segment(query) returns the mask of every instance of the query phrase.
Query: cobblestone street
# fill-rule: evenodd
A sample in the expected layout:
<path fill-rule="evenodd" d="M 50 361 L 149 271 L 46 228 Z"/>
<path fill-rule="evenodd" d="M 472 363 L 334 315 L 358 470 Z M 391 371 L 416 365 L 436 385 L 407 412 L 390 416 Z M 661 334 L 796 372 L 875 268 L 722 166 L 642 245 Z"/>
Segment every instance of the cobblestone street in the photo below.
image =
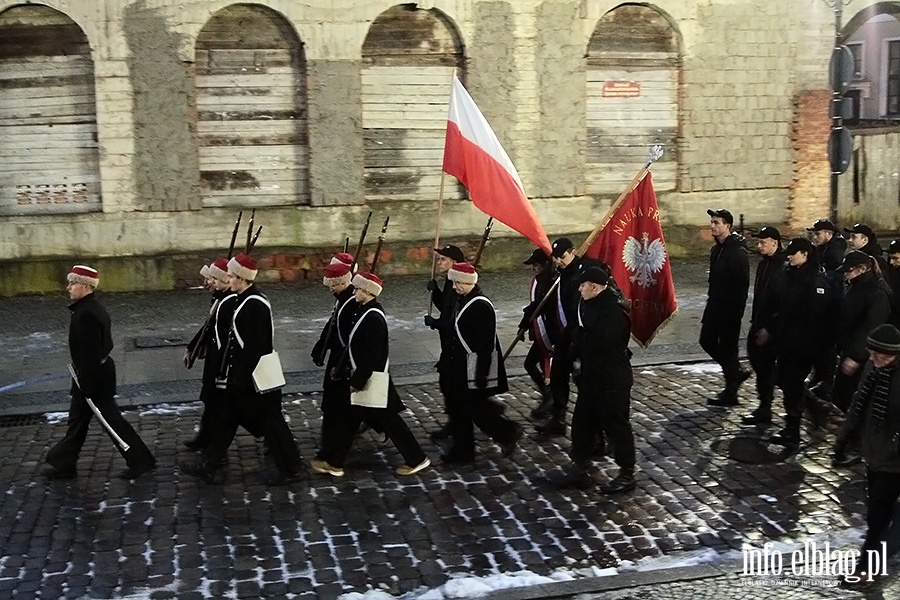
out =
<path fill-rule="evenodd" d="M 436 445 L 424 445 L 436 466 L 410 478 L 398 478 L 392 470 L 402 461 L 396 451 L 368 432 L 360 436 L 342 479 L 310 473 L 308 480 L 286 487 L 266 487 L 262 443 L 242 432 L 231 449 L 225 484 L 209 486 L 179 473 L 176 464 L 188 457 L 179 442 L 190 436 L 199 415 L 199 404 L 147 407 L 126 413 L 158 458 L 156 470 L 131 484 L 114 477 L 125 464 L 95 426 L 80 458 L 78 478 L 70 482 L 48 482 L 39 475 L 46 446 L 63 434 L 64 414 L 5 419 L 0 467 L 6 485 L 0 523 L 0 596 L 18 598 L 257 598 L 327 598 L 374 589 L 396 595 L 440 586 L 456 575 L 484 576 L 525 570 L 544 576 L 563 570 L 578 577 L 621 571 L 650 561 L 704 553 L 733 559 L 746 542 L 760 548 L 765 541 L 793 544 L 826 539 L 846 550 L 858 545 L 845 532 L 863 526 L 864 490 L 861 465 L 840 473 L 830 469 L 828 451 L 835 422 L 825 430 L 806 430 L 807 443 L 795 457 L 784 457 L 759 441 L 760 431 L 738 425 L 740 413 L 751 405 L 751 385 L 745 385 L 739 410 L 708 409 L 704 401 L 719 389 L 718 368 L 700 364 L 637 368 L 632 411 L 639 452 L 638 489 L 634 494 L 607 498 L 596 489 L 560 492 L 549 481 L 567 463 L 565 439 L 526 439 L 510 458 L 501 458 L 500 450 L 481 437 L 476 465 L 453 469 L 439 463 Z M 442 418 L 435 384 L 402 386 L 412 430 L 423 443 Z M 295 394 L 285 398 L 285 410 L 306 459 L 314 455 L 320 420 L 316 394 Z M 523 424 L 538 395 L 519 378 L 505 399 L 509 414 Z M 593 475 L 598 483 L 614 473 L 614 464 L 600 460 Z M 822 589 L 823 597 L 859 597 L 855 591 Z M 741 463 L 726 457 L 738 451 L 758 464 Z M 638 590 L 614 598 L 650 598 Z M 733 577 L 727 588 L 747 596 Z M 691 592 L 683 597 L 713 597 Z"/>

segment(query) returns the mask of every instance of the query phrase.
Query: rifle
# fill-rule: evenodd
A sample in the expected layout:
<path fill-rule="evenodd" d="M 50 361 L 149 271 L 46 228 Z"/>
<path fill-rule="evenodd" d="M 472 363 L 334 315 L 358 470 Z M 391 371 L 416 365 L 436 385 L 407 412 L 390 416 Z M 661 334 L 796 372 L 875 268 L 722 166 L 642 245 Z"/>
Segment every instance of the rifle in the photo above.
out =
<path fill-rule="evenodd" d="M 481 240 L 472 265 L 477 269 L 479 265 L 484 249 L 489 238 L 492 227 L 493 217 L 490 216 L 485 226 Z"/>
<path fill-rule="evenodd" d="M 209 315 L 201 328 L 188 345 L 188 354 L 184 365 L 190 370 L 205 349 L 206 339 L 208 336 L 214 320 L 214 311 Z"/>
<path fill-rule="evenodd" d="M 234 226 L 229 247 L 227 257 L 229 259 L 232 257 L 235 244 L 242 216 L 242 211 L 239 211 L 239 214 Z"/>
<path fill-rule="evenodd" d="M 324 364 L 326 355 L 329 349 L 331 339 L 336 326 L 337 314 L 340 307 L 339 300 L 336 300 L 333 307 L 332 313 L 327 325 L 322 347 L 320 354 L 317 358 L 318 363 Z M 358 257 L 361 251 L 367 232 L 372 214 L 371 210 L 368 215 L 360 235 L 353 261 L 350 267 L 351 278 L 358 261 Z"/>
<path fill-rule="evenodd" d="M 346 253 L 349 251 L 350 236 L 346 236 L 343 248 L 343 252 Z"/>
<path fill-rule="evenodd" d="M 255 209 L 252 209 L 251 215 L 248 226 L 246 242 L 245 247 L 245 253 L 249 253 L 251 249 L 251 238 L 253 231 L 254 222 L 255 214 Z"/>
<path fill-rule="evenodd" d="M 254 249 L 260 235 L 263 226 L 260 225 L 257 230 L 252 240 L 249 245 L 249 247 L 247 251 L 248 255 Z"/>
<path fill-rule="evenodd" d="M 386 217 L 380 234 L 377 242 L 374 256 L 372 264 L 369 270 L 372 274 L 376 273 L 376 268 L 379 261 L 380 254 L 383 244 L 384 238 L 389 222 L 390 216 Z"/>

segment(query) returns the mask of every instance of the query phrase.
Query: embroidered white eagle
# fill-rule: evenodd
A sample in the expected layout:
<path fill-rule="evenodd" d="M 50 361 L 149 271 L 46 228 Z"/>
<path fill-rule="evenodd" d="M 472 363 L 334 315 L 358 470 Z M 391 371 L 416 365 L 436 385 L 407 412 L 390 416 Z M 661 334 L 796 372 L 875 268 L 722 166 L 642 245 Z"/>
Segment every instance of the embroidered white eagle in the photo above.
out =
<path fill-rule="evenodd" d="M 635 273 L 628 278 L 643 288 L 651 287 L 657 283 L 654 275 L 662 269 L 667 259 L 664 243 L 659 238 L 649 241 L 649 234 L 644 231 L 641 243 L 633 237 L 629 237 L 624 244 L 622 255 L 623 261 L 627 269 Z"/>

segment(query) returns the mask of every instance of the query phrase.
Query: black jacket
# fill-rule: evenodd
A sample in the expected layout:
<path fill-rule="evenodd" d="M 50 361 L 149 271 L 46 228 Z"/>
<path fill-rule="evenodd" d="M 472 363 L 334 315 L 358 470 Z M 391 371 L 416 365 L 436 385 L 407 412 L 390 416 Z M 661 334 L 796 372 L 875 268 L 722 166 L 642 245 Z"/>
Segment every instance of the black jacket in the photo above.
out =
<path fill-rule="evenodd" d="M 888 394 L 887 414 L 884 422 L 873 418 L 871 400 L 865 408 L 860 411 L 859 417 L 855 417 L 857 411 L 855 405 L 862 400 L 857 392 L 853 397 L 853 403 L 846 419 L 838 434 L 838 441 L 847 440 L 852 433 L 860 432 L 862 455 L 870 471 L 900 473 L 900 457 L 895 436 L 900 435 L 900 368 L 894 367 L 891 372 Z M 862 371 L 861 382 L 865 382 L 874 368 L 872 361 L 867 361 Z"/>
<path fill-rule="evenodd" d="M 358 305 L 354 298 L 354 290 L 352 286 L 348 286 L 345 290 L 335 295 L 337 310 L 327 321 L 311 353 L 314 360 L 321 356 L 323 347 L 328 343 L 328 352 L 323 381 L 323 398 L 321 407 L 324 412 L 349 406 L 349 390 L 345 381 L 345 373 L 341 373 L 337 381 L 332 376 L 332 372 L 342 360 L 346 364 L 347 360 L 344 355 L 347 341 L 357 315 Z M 330 330 L 330 339 L 326 342 L 326 337 Z M 336 319 L 336 325 L 332 325 L 332 319 Z"/>
<path fill-rule="evenodd" d="M 628 347 L 631 326 L 629 316 L 620 304 L 614 291 L 609 287 L 592 300 L 580 301 L 575 343 L 576 356 L 581 362 L 581 374 L 578 380 L 579 390 L 587 392 L 594 390 L 621 390 L 630 388 L 634 382 L 630 361 L 631 353 Z"/>
<path fill-rule="evenodd" d="M 837 338 L 838 350 L 842 357 L 848 357 L 863 365 L 868 358 L 866 340 L 870 332 L 877 326 L 887 322 L 890 316 L 890 302 L 886 283 L 872 271 L 868 271 L 851 280 L 841 304 Z"/>
<path fill-rule="evenodd" d="M 213 383 L 220 369 L 221 356 L 219 351 L 221 340 L 217 338 L 217 317 L 222 300 L 229 296 L 235 296 L 231 292 L 215 290 L 212 294 L 212 300 L 208 316 L 202 327 L 197 332 L 187 346 L 188 352 L 193 354 L 197 352 L 197 358 L 204 360 L 202 379 L 204 383 Z"/>
<path fill-rule="evenodd" d="M 558 329 L 563 336 L 574 337 L 574 333 L 577 326 L 578 309 L 581 297 L 578 289 L 580 285 L 578 281 L 582 273 L 590 267 L 598 267 L 603 268 L 609 273 L 609 267 L 601 261 L 576 255 L 567 266 L 559 270 L 559 283 L 555 300 L 556 300 L 555 312 Z"/>
<path fill-rule="evenodd" d="M 357 305 L 356 317 L 348 339 L 348 360 L 350 368 L 349 385 L 358 390 L 364 388 L 374 371 L 384 372 L 388 366 L 389 354 L 389 344 L 388 329 L 381 305 L 375 299 L 363 305 Z M 387 408 L 381 409 L 354 407 L 354 409 L 364 414 L 369 413 L 376 416 L 384 411 L 395 413 L 402 411 L 405 407 L 391 380 L 389 386 Z"/>
<path fill-rule="evenodd" d="M 251 376 L 261 357 L 273 351 L 273 331 L 274 325 L 271 310 L 267 300 L 254 284 L 236 297 L 232 331 L 229 346 L 227 391 L 242 399 L 247 396 L 257 396 L 280 395 L 280 389 L 264 394 L 257 393 Z"/>
<path fill-rule="evenodd" d="M 889 266 L 883 255 L 883 250 L 876 240 L 870 240 L 864 247 L 859 249 L 861 251 L 873 257 L 878 264 L 880 272 L 883 278 L 886 274 Z"/>
<path fill-rule="evenodd" d="M 496 333 L 496 314 L 492 305 L 477 284 L 467 296 L 459 297 L 453 325 L 450 331 L 452 336 L 446 358 L 442 356 L 440 368 L 440 384 L 442 392 L 448 396 L 473 395 L 487 397 L 508 391 L 508 383 L 499 342 Z M 475 381 L 487 378 L 493 361 L 497 361 L 497 381 L 495 385 L 474 389 L 469 389 L 468 358 L 470 353 L 476 357 Z"/>
<path fill-rule="evenodd" d="M 766 329 L 770 334 L 775 335 L 778 323 L 781 289 L 784 284 L 786 263 L 784 254 L 780 251 L 771 256 L 764 256 L 757 266 L 754 283 L 754 292 L 751 313 L 751 331 Z"/>
<path fill-rule="evenodd" d="M 102 389 L 108 388 L 110 382 L 104 380 L 104 374 L 111 372 L 101 367 L 113 349 L 110 317 L 105 309 L 96 298 L 95 294 L 91 293 L 68 305 L 71 312 L 68 340 L 71 360 L 82 392 L 89 397 L 95 395 Z"/>
<path fill-rule="evenodd" d="M 827 243 L 816 247 L 816 253 L 819 261 L 819 265 L 828 273 L 837 270 L 843 260 L 847 247 L 847 240 L 836 233 Z"/>
<path fill-rule="evenodd" d="M 708 298 L 703 317 L 704 322 L 707 318 L 739 317 L 743 315 L 749 291 L 749 258 L 742 236 L 732 232 L 723 242 L 716 242 L 711 250 L 710 259 Z"/>
<path fill-rule="evenodd" d="M 830 294 L 832 293 L 826 283 L 824 274 L 815 262 L 815 256 L 809 262 L 797 268 L 786 266 L 784 272 L 784 280 L 779 292 L 778 302 L 779 310 L 776 341 L 776 353 L 780 361 L 798 362 L 811 360 L 820 353 L 822 345 L 829 338 L 828 331 L 834 325 L 829 319 Z"/>
<path fill-rule="evenodd" d="M 529 290 L 529 305 L 523 308 L 523 316 L 519 324 L 519 330 L 528 331 L 529 340 L 543 339 L 543 333 L 547 336 L 549 344 L 548 349 L 558 340 L 558 320 L 552 317 L 556 309 L 556 294 L 551 294 L 542 308 L 539 314 L 532 323 L 531 319 L 540 304 L 551 288 L 556 275 L 552 268 L 548 268 L 541 273 L 533 277 Z"/>
<path fill-rule="evenodd" d="M 890 322 L 900 329 L 900 267 L 893 267 L 889 266 L 885 278 L 889 285 L 892 291 L 891 300 L 892 313 Z"/>
<path fill-rule="evenodd" d="M 431 296 L 431 301 L 439 313 L 437 320 L 437 325 L 431 328 L 438 329 L 440 342 L 443 355 L 443 349 L 447 346 L 452 335 L 452 331 L 455 309 L 458 296 L 454 290 L 452 283 L 449 279 L 445 279 L 442 288 L 432 291 Z"/>

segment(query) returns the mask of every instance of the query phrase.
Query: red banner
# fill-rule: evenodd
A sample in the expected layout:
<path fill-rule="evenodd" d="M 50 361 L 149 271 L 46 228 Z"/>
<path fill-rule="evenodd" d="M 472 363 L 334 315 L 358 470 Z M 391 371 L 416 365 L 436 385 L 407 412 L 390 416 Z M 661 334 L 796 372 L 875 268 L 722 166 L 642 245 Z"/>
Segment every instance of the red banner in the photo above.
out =
<path fill-rule="evenodd" d="M 613 276 L 631 306 L 632 336 L 641 347 L 649 345 L 656 333 L 676 311 L 677 305 L 669 260 L 661 227 L 660 214 L 649 171 L 646 176 L 626 199 L 587 251 L 586 256 L 599 259 L 610 265 Z"/>

